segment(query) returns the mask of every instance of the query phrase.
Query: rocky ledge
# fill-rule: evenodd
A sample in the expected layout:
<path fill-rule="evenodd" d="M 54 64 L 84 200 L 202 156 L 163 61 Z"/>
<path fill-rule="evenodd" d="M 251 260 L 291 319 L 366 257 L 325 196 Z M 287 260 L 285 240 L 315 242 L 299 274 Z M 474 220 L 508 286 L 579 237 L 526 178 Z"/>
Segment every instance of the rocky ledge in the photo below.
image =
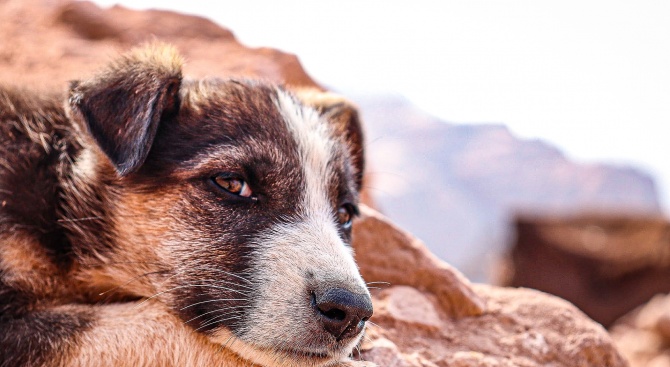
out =
<path fill-rule="evenodd" d="M 448 366 L 479 367 L 508 366 L 572 366 L 627 366 L 626 362 L 618 353 L 605 329 L 590 319 L 567 301 L 535 290 L 470 284 L 459 272 L 436 258 L 420 241 L 395 226 L 380 214 L 369 208 L 364 208 L 354 230 L 354 246 L 362 274 L 372 287 L 380 288 L 373 291 L 375 311 L 367 339 L 361 347 L 361 356 L 382 366 Z M 391 286 L 383 287 L 387 281 Z"/>

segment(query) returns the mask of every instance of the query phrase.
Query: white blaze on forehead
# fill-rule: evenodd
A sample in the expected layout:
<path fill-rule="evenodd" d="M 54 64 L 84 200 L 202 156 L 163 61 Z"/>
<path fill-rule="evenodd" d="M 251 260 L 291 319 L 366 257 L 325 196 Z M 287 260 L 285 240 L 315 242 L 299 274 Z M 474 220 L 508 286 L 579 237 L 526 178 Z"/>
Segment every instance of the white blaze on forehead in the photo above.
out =
<path fill-rule="evenodd" d="M 298 105 L 291 96 L 282 91 L 278 91 L 277 105 L 284 120 L 298 147 L 304 176 L 305 190 L 304 210 L 306 215 L 312 215 L 325 209 L 331 210 L 328 198 L 327 184 L 332 174 L 329 170 L 328 163 L 334 155 L 335 145 L 329 126 L 314 109 Z"/>

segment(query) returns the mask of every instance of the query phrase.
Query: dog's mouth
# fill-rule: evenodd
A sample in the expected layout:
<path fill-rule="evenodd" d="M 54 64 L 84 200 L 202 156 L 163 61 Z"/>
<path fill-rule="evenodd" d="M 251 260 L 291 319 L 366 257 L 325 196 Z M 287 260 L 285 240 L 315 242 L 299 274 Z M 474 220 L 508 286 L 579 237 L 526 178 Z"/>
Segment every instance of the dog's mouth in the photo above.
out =
<path fill-rule="evenodd" d="M 267 356 L 279 366 L 290 365 L 294 365 L 314 367 L 330 366 L 336 362 L 344 360 L 351 353 L 335 352 L 329 352 L 321 350 L 312 350 L 296 347 L 297 348 L 287 347 L 289 348 L 277 349 L 259 348 L 258 351 Z M 268 366 L 274 366 L 274 364 L 268 364 Z"/>
<path fill-rule="evenodd" d="M 316 367 L 329 366 L 335 362 L 345 360 L 350 354 L 350 349 L 343 345 L 336 347 L 332 350 L 319 347 L 312 349 L 301 346 L 281 346 L 276 348 L 272 348 L 245 341 L 239 338 L 229 331 L 225 330 L 219 330 L 215 335 L 213 341 L 223 345 L 245 359 L 253 363 L 263 366 L 294 366 Z"/>
<path fill-rule="evenodd" d="M 302 360 L 306 359 L 314 361 L 325 360 L 323 361 L 335 359 L 335 357 L 329 353 L 321 351 L 314 351 L 288 348 L 283 350 L 277 350 L 267 351 L 270 353 L 292 357 L 294 357 L 290 359 L 298 359 Z"/>

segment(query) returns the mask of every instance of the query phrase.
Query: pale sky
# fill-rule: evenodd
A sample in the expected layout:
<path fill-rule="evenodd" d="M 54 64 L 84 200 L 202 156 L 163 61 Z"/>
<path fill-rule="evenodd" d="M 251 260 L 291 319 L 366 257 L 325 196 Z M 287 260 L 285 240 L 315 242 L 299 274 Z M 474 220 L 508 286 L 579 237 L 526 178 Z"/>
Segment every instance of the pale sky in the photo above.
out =
<path fill-rule="evenodd" d="M 119 2 L 136 9 L 155 7 L 203 15 L 232 30 L 241 42 L 253 47 L 268 46 L 297 54 L 310 75 L 323 84 L 335 89 L 360 92 L 390 92 L 406 96 L 418 106 L 447 121 L 459 123 L 504 123 L 520 137 L 544 139 L 558 147 L 574 160 L 582 162 L 604 162 L 638 167 L 654 176 L 666 214 L 670 214 L 670 1 L 571 1 L 509 0 L 418 1 L 344 0 L 333 2 L 309 1 L 219 1 L 95 0 L 98 4 L 106 6 Z"/>

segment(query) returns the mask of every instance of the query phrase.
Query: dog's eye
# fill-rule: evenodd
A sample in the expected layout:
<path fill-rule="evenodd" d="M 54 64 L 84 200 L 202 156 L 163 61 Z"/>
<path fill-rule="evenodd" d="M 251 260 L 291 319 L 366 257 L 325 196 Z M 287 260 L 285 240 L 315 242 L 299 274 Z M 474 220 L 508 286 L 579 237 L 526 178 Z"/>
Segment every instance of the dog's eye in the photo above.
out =
<path fill-rule="evenodd" d="M 337 218 L 338 222 L 344 229 L 348 229 L 351 227 L 353 218 L 357 213 L 357 210 L 355 206 L 351 204 L 344 204 L 338 208 L 337 213 Z"/>
<path fill-rule="evenodd" d="M 228 175 L 221 174 L 212 178 L 215 184 L 224 190 L 232 194 L 237 195 L 243 197 L 250 198 L 253 194 L 246 181 L 242 179 L 235 177 L 228 176 Z"/>

